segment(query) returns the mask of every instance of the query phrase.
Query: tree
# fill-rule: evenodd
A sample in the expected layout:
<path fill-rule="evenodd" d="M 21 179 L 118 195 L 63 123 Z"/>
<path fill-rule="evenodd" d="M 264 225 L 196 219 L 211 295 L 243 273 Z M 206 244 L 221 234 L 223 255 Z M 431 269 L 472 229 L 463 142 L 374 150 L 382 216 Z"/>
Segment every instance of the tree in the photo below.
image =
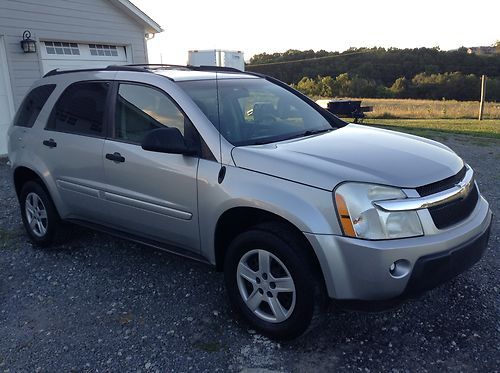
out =
<path fill-rule="evenodd" d="M 298 85 L 292 85 L 292 86 L 306 95 L 311 96 L 319 96 L 319 90 L 316 83 L 313 79 L 307 77 L 303 77 L 297 84 Z"/>
<path fill-rule="evenodd" d="M 435 48 L 416 48 L 412 49 L 382 48 L 352 48 L 342 53 L 336 52 L 305 50 L 291 50 L 281 53 L 255 55 L 247 66 L 247 70 L 264 73 L 273 76 L 290 84 L 297 84 L 304 77 L 311 77 L 317 84 L 317 76 L 330 77 L 340 85 L 332 87 L 334 95 L 343 95 L 346 91 L 346 85 L 353 84 L 357 91 L 367 92 L 378 97 L 392 94 L 390 89 L 397 79 L 404 77 L 408 83 L 419 74 L 424 73 L 437 79 L 444 74 L 461 73 L 464 77 L 472 74 L 478 76 L 485 74 L 489 79 L 500 78 L 500 41 L 494 44 L 499 50 L 497 54 L 485 56 L 473 54 L 468 54 L 465 48 L 452 51 L 442 51 Z M 431 94 L 429 90 L 436 87 L 428 82 L 421 90 L 417 89 L 418 97 L 427 97 Z M 441 91 L 442 97 L 469 97 L 468 93 Z M 412 97 L 408 88 L 404 97 Z M 348 77 L 336 79 L 341 75 L 346 73 Z M 489 100 L 495 98 L 488 95 Z M 357 79 L 366 79 L 363 82 Z"/>
<path fill-rule="evenodd" d="M 409 84 L 408 80 L 404 77 L 401 77 L 395 80 L 395 81 L 389 89 L 391 93 L 393 93 L 395 97 L 402 98 L 406 96 Z"/>
<path fill-rule="evenodd" d="M 336 84 L 335 80 L 330 76 L 325 76 L 327 77 L 318 77 L 318 83 L 319 95 L 323 97 L 333 97 L 335 96 Z"/>

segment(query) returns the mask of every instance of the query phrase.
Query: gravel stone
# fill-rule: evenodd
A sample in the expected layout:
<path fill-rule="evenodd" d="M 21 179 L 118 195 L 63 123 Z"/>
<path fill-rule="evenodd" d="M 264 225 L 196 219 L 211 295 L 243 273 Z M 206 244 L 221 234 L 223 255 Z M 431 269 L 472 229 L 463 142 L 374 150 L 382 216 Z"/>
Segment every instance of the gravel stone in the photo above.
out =
<path fill-rule="evenodd" d="M 223 276 L 208 266 L 79 227 L 70 227 L 71 237 L 62 245 L 48 249 L 35 248 L 28 240 L 21 223 L 18 205 L 6 160 L 0 160 L 0 371 L 155 371 L 166 372 L 191 371 L 280 372 L 305 371 L 426 372 L 443 371 L 500 372 L 500 298 L 499 294 L 500 200 L 500 140 L 436 133 L 436 139 L 450 146 L 474 168 L 481 192 L 489 202 L 494 215 L 489 247 L 483 259 L 467 272 L 418 299 L 410 301 L 393 310 L 376 313 L 345 311 L 333 305 L 320 326 L 292 342 L 278 343 L 261 336 L 249 327 L 229 306 L 223 284 Z"/>

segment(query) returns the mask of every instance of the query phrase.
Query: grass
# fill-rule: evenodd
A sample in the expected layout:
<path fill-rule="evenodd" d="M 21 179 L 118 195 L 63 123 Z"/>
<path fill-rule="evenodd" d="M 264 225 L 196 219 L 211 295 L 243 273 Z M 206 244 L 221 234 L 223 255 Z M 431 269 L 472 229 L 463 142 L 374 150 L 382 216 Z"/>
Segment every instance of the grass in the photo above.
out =
<path fill-rule="evenodd" d="M 367 118 L 388 119 L 396 118 L 403 119 L 476 119 L 478 116 L 479 102 L 475 101 L 437 100 L 395 99 L 362 99 L 362 106 L 373 106 L 373 112 L 367 113 Z M 492 102 L 486 102 L 484 107 L 483 116 L 484 119 L 500 119 L 500 103 Z"/>
<path fill-rule="evenodd" d="M 479 137 L 494 138 L 500 139 L 500 120 L 485 120 L 481 121 L 468 119 L 370 119 L 363 120 L 363 124 L 370 124 L 411 133 L 427 137 L 431 136 L 438 131 L 442 133 L 465 134 Z"/>
<path fill-rule="evenodd" d="M 399 99 L 386 99 L 356 98 L 362 101 L 362 106 L 372 106 L 374 111 L 368 112 L 363 124 L 373 124 L 422 136 L 429 137 L 435 136 L 440 131 L 442 137 L 445 133 L 463 134 L 488 138 L 500 138 L 500 103 L 492 102 L 485 102 L 483 121 L 477 120 L 479 105 L 477 101 L 433 100 Z"/>

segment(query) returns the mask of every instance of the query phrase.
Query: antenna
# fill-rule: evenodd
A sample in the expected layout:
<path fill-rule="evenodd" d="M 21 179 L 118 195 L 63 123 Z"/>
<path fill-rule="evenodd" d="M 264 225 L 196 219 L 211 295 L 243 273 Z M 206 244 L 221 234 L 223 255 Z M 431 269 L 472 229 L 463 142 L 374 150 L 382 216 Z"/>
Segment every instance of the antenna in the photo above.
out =
<path fill-rule="evenodd" d="M 220 185 L 224 179 L 226 171 L 226 169 L 224 165 L 223 166 L 222 151 L 222 144 L 221 146 L 222 139 L 221 130 L 220 109 L 219 84 L 218 79 L 218 73 L 219 72 L 215 71 L 216 92 L 217 112 L 218 136 L 219 134 L 219 155 L 221 166 L 218 177 L 218 181 Z"/>

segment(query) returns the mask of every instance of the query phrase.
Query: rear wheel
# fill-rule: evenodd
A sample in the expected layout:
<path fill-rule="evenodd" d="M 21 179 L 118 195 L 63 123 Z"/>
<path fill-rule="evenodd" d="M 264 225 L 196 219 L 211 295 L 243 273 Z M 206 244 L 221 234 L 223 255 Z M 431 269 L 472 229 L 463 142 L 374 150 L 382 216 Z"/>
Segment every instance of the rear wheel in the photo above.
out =
<path fill-rule="evenodd" d="M 279 339 L 289 339 L 297 337 L 308 329 L 320 297 L 319 284 L 314 275 L 309 255 L 308 248 L 301 245 L 303 241 L 291 230 L 279 224 L 272 223 L 257 226 L 237 236 L 228 249 L 224 265 L 225 281 L 229 297 L 233 305 L 253 327 L 269 337 Z"/>
<path fill-rule="evenodd" d="M 31 240 L 36 244 L 40 246 L 47 246 L 52 243 L 60 222 L 59 216 L 49 195 L 40 184 L 34 181 L 28 181 L 23 187 L 20 194 L 20 203 L 22 219 L 25 228 Z"/>

